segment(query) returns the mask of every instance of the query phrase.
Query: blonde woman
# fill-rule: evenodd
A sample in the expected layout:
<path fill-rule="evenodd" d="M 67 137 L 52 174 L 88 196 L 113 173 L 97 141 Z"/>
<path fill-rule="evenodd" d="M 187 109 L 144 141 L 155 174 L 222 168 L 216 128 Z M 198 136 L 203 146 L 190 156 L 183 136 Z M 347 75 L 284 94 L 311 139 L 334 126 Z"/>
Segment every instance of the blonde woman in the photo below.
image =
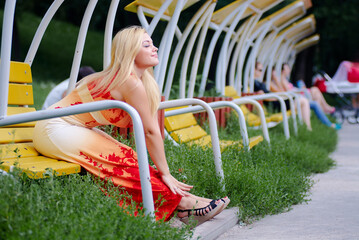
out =
<path fill-rule="evenodd" d="M 156 212 L 156 219 L 162 219 L 169 220 L 176 209 L 179 216 L 183 222 L 187 223 L 190 214 L 201 223 L 220 213 L 229 202 L 228 197 L 216 200 L 198 197 L 188 193 L 193 187 L 176 180 L 170 173 L 165 155 L 163 142 L 157 120 L 157 111 L 160 97 L 157 85 L 152 75 L 152 67 L 158 64 L 157 48 L 153 44 L 152 40 L 142 27 L 132 26 L 121 31 L 114 37 L 111 56 L 111 63 L 105 70 L 85 77 L 69 95 L 48 108 L 60 108 L 81 103 L 112 99 L 126 102 L 135 108 L 143 120 L 147 149 L 157 169 L 150 167 L 152 189 L 155 203 L 164 200 L 162 204 L 155 204 Z M 141 190 L 137 158 L 136 153 L 129 147 L 121 143 L 94 127 L 111 124 L 121 127 L 129 127 L 131 121 L 129 116 L 125 111 L 118 109 L 111 109 L 93 113 L 87 113 L 41 121 L 36 124 L 34 138 L 34 143 L 37 150 L 46 156 L 60 159 L 79 164 L 89 172 L 103 179 L 111 179 L 115 186 L 119 186 L 119 191 L 128 192 L 137 203 L 142 202 Z"/>

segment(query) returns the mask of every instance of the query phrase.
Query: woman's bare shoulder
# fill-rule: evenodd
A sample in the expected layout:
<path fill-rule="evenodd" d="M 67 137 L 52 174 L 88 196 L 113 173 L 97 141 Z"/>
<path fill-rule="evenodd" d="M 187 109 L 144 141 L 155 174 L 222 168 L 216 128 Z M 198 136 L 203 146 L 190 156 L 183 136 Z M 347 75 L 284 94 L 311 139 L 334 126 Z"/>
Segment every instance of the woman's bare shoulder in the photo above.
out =
<path fill-rule="evenodd" d="M 141 82 L 136 76 L 132 75 L 130 75 L 128 79 L 125 82 L 111 90 L 111 94 L 114 99 L 123 101 L 126 96 L 127 98 L 129 94 L 134 94 L 143 86 Z"/>
<path fill-rule="evenodd" d="M 122 90 L 123 89 L 125 89 L 127 91 L 132 91 L 137 88 L 142 86 L 142 84 L 140 83 L 142 83 L 140 79 L 138 78 L 133 74 L 131 74 L 127 80 L 122 84 L 123 86 Z M 120 87 L 121 89 L 121 86 Z"/>

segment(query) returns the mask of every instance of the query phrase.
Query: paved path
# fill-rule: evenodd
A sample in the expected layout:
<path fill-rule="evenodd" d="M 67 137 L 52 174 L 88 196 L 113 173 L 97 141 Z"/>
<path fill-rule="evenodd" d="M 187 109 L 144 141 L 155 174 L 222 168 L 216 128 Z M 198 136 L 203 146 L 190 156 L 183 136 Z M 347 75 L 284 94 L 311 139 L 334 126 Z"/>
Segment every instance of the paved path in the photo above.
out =
<path fill-rule="evenodd" d="M 248 226 L 242 226 L 236 225 L 218 238 L 220 240 L 229 240 L 233 239 L 240 240 L 244 239 L 283 240 L 340 240 L 359 240 L 359 124 L 351 125 L 345 123 L 339 133 L 339 142 L 336 150 L 331 156 L 337 163 L 338 165 L 325 174 L 318 174 L 313 177 L 315 183 L 311 191 L 311 199 L 308 203 L 295 206 L 288 212 L 277 215 L 268 216 Z"/>

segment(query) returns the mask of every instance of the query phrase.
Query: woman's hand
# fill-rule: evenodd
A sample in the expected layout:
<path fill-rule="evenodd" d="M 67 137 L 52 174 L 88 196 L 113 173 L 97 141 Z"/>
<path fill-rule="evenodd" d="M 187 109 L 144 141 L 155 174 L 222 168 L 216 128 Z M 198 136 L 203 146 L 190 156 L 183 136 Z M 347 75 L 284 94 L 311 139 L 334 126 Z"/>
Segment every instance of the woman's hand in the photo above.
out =
<path fill-rule="evenodd" d="M 178 194 L 184 197 L 191 195 L 187 192 L 190 191 L 193 187 L 193 186 L 183 183 L 174 178 L 171 174 L 168 173 L 168 174 L 161 175 L 162 180 L 170 189 L 174 194 Z"/>

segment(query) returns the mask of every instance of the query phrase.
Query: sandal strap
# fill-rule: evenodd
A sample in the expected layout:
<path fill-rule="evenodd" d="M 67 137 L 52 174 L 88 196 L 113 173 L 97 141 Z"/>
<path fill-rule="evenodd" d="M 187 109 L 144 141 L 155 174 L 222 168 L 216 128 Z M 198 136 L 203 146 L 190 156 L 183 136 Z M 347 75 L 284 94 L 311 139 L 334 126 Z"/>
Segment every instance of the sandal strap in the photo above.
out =
<path fill-rule="evenodd" d="M 203 216 L 207 214 L 207 213 L 211 211 L 215 208 L 217 207 L 216 201 L 219 201 L 217 200 L 212 200 L 208 205 L 202 208 L 192 209 L 178 210 L 178 212 L 187 212 L 189 217 L 190 216 L 192 215 L 192 212 L 194 212 L 193 215 L 199 216 Z"/>

